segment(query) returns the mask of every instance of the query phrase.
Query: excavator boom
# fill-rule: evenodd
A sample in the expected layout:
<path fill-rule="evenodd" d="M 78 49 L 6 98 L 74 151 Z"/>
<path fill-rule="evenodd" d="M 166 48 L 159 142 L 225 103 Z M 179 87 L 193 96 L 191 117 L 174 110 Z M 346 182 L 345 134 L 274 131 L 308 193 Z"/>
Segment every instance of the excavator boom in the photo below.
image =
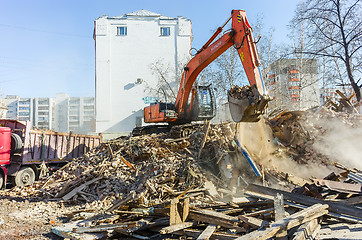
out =
<path fill-rule="evenodd" d="M 255 96 L 251 97 L 242 95 L 235 96 L 230 91 L 228 95 L 231 113 L 234 121 L 257 121 L 259 116 L 263 113 L 267 102 L 265 96 L 265 88 L 259 68 L 260 62 L 256 46 L 252 34 L 252 29 L 247 20 L 245 11 L 241 10 L 233 10 L 230 17 L 223 26 L 218 28 L 211 38 L 207 42 L 188 63 L 184 70 L 175 104 L 171 107 L 175 114 L 170 114 L 170 111 L 162 111 L 161 103 L 146 107 L 144 111 L 144 116 L 145 122 L 158 122 L 181 123 L 190 122 L 195 119 L 200 120 L 197 115 L 200 111 L 198 93 L 195 84 L 196 79 L 200 72 L 219 56 L 232 46 L 236 48 L 250 84 L 254 90 L 252 92 Z M 232 29 L 223 34 L 219 39 L 215 40 L 217 36 L 221 33 L 223 28 L 230 19 L 232 22 Z M 249 114 L 244 118 L 243 114 Z M 214 116 L 208 116 L 204 118 L 210 118 Z"/>

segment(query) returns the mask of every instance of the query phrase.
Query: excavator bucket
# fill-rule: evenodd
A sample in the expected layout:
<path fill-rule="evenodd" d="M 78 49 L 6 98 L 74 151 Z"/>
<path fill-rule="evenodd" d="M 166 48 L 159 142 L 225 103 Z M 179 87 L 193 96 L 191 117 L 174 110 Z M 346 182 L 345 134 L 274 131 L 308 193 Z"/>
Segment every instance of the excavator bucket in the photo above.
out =
<path fill-rule="evenodd" d="M 234 86 L 228 91 L 228 99 L 231 116 L 234 122 L 255 122 L 259 121 L 261 117 L 264 113 L 268 103 L 270 99 L 264 96 L 260 95 L 257 90 L 255 85 L 251 86 L 246 86 L 242 87 Z"/>

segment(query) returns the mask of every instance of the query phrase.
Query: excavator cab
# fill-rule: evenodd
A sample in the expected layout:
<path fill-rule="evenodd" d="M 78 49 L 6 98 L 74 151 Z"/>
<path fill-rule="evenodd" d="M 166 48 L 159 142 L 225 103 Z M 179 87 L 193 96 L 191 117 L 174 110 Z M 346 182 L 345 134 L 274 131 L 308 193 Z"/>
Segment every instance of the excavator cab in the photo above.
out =
<path fill-rule="evenodd" d="M 215 98 L 213 92 L 211 88 L 211 84 L 207 86 L 197 86 L 196 89 L 196 95 L 194 100 L 192 110 L 193 108 L 192 116 L 193 120 L 197 121 L 202 120 L 208 120 L 212 119 L 215 115 L 216 106 L 215 102 Z"/>

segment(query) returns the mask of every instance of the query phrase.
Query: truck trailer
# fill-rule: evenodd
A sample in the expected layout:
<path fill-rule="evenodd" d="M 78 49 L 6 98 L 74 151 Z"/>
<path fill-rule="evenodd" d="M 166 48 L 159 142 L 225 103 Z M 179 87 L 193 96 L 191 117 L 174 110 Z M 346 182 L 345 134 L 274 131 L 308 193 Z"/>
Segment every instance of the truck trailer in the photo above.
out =
<path fill-rule="evenodd" d="M 102 142 L 102 135 L 79 135 L 81 134 L 55 132 L 50 130 L 37 129 L 33 129 L 30 121 L 24 121 L 4 119 L 0 119 L 0 188 L 4 188 L 8 180 L 11 180 L 13 186 L 23 186 L 30 185 L 36 180 L 45 172 L 50 168 L 55 169 L 76 158 L 83 156 L 84 153 L 97 146 Z"/>

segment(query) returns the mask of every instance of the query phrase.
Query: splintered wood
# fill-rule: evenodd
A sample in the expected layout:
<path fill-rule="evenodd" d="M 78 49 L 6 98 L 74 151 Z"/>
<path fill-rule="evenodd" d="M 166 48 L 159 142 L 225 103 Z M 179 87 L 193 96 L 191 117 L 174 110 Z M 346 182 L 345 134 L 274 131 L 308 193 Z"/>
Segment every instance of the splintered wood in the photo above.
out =
<path fill-rule="evenodd" d="M 340 224 L 349 229 L 356 229 L 362 223 L 361 196 L 362 173 L 358 170 L 331 164 L 325 156 L 315 152 L 312 146 L 313 133 L 320 133 L 314 128 L 309 128 L 300 122 L 304 112 L 285 112 L 267 120 L 274 134 L 275 142 L 281 150 L 290 154 L 297 164 L 305 164 L 314 161 L 324 165 L 328 164 L 341 171 L 329 175 L 323 179 L 304 179 L 298 176 L 298 169 L 291 173 L 281 172 L 256 161 L 252 166 L 243 155 L 235 136 L 235 124 L 229 123 L 215 125 L 208 122 L 202 125 L 194 125 L 188 129 L 179 128 L 182 134 L 176 132 L 119 138 L 102 144 L 82 157 L 67 164 L 47 179 L 28 187 L 14 189 L 5 193 L 40 200 L 57 200 L 67 204 L 84 205 L 83 209 L 65 214 L 71 222 L 52 228 L 55 234 L 72 239 L 223 239 L 325 239 L 331 236 L 336 223 Z M 253 171 L 253 167 L 261 173 L 257 178 Z M 232 166 L 242 166 L 233 170 Z M 250 152 L 250 156 L 257 155 Z"/>

